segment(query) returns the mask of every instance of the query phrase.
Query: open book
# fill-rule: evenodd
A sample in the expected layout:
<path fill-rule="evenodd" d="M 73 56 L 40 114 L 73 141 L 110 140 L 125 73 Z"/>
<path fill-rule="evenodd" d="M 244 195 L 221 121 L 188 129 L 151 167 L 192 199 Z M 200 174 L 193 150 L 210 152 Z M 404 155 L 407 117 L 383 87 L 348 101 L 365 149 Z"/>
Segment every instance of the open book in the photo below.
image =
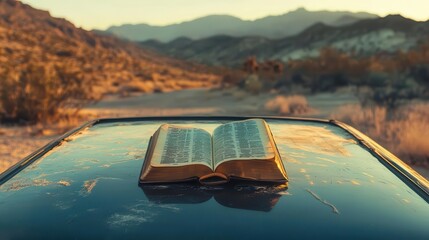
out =
<path fill-rule="evenodd" d="M 250 120 L 231 122 L 219 126 L 214 130 L 213 135 L 202 129 L 176 126 L 167 124 L 162 125 L 151 138 L 140 176 L 140 183 L 180 182 L 198 180 L 203 184 L 217 184 L 227 182 L 231 179 L 238 179 L 282 183 L 287 181 L 287 176 L 271 132 L 267 123 L 262 119 L 250 119 Z"/>

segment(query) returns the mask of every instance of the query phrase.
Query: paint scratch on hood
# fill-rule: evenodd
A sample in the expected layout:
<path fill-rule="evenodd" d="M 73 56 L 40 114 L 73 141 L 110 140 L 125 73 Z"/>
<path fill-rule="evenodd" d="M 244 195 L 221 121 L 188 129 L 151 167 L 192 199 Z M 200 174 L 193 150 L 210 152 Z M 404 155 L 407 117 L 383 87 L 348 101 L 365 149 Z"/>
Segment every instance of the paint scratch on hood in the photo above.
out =
<path fill-rule="evenodd" d="M 306 191 L 310 193 L 315 199 L 328 206 L 332 208 L 333 213 L 338 214 L 340 213 L 338 209 L 332 204 L 325 200 L 324 200 L 315 193 L 308 189 Z"/>

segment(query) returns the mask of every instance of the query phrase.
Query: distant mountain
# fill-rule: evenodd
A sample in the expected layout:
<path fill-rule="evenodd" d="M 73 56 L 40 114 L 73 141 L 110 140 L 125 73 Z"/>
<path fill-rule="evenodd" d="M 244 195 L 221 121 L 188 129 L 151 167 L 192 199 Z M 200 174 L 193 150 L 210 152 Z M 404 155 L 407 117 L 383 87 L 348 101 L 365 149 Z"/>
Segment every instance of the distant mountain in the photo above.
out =
<path fill-rule="evenodd" d="M 387 53 L 401 50 L 405 51 L 414 47 L 421 42 L 429 41 L 429 22 L 419 22 L 396 15 L 390 15 L 383 18 L 366 19 L 340 26 L 332 26 L 322 23 L 314 24 L 297 35 L 280 39 L 271 39 L 263 37 L 242 37 L 218 36 L 197 40 L 192 40 L 188 38 L 180 38 L 168 43 L 153 40 L 142 42 L 141 45 L 171 56 L 212 65 L 223 65 L 236 66 L 240 64 L 249 56 L 256 56 L 259 60 L 278 59 L 286 62 L 291 59 L 300 59 L 317 56 L 321 48 L 330 47 L 361 56 L 369 56 L 378 53 Z"/>
<path fill-rule="evenodd" d="M 17 72 L 22 71 L 26 65 L 34 63 L 43 65 L 62 64 L 72 71 L 76 70 L 82 78 L 88 79 L 98 85 L 97 89 L 100 94 L 116 92 L 122 88 L 134 86 L 143 91 L 161 90 L 191 86 L 198 86 L 209 85 L 211 81 L 218 77 L 208 73 L 206 67 L 169 58 L 144 49 L 133 43 L 110 36 L 103 36 L 76 27 L 65 19 L 53 18 L 48 12 L 35 9 L 30 6 L 14 0 L 0 0 L 0 72 L 7 68 Z"/>
<path fill-rule="evenodd" d="M 343 26 L 347 25 L 352 24 L 359 21 L 365 19 L 369 19 L 367 18 L 359 17 L 351 15 L 343 15 L 343 16 L 339 18 L 335 21 L 330 23 L 329 25 L 334 26 Z"/>
<path fill-rule="evenodd" d="M 237 37 L 248 36 L 259 36 L 276 39 L 294 35 L 300 32 L 306 28 L 318 22 L 337 26 L 342 25 L 341 20 L 346 18 L 345 24 L 349 24 L 357 20 L 375 18 L 379 16 L 364 12 L 356 13 L 341 11 L 336 12 L 328 11 L 308 11 L 302 8 L 296 10 L 282 15 L 266 17 L 252 21 L 247 21 L 228 15 L 212 15 L 181 23 L 164 26 L 153 26 L 146 24 L 129 24 L 118 26 L 112 26 L 105 31 L 133 41 L 143 41 L 151 39 L 157 40 L 163 42 L 167 42 L 180 37 L 185 37 L 196 40 L 217 35 L 224 35 Z"/>

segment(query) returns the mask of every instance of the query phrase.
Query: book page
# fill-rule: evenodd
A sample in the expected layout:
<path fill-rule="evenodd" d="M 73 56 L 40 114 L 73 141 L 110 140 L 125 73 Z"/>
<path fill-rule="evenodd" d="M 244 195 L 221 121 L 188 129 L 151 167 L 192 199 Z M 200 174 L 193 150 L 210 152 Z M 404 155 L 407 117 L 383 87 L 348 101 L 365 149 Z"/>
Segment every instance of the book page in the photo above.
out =
<path fill-rule="evenodd" d="M 152 165 L 159 166 L 173 166 L 178 165 L 201 164 L 207 165 L 208 167 L 212 168 L 212 151 L 211 134 L 202 129 L 172 126 L 170 125 L 162 125 L 159 139 L 157 142 L 152 159 Z"/>
<path fill-rule="evenodd" d="M 222 125 L 215 129 L 213 136 L 214 160 L 214 167 L 218 166 L 221 162 L 229 160 L 258 159 L 266 159 L 274 157 L 274 150 L 270 142 L 267 129 L 263 120 L 256 119 L 242 121 L 229 123 Z"/>

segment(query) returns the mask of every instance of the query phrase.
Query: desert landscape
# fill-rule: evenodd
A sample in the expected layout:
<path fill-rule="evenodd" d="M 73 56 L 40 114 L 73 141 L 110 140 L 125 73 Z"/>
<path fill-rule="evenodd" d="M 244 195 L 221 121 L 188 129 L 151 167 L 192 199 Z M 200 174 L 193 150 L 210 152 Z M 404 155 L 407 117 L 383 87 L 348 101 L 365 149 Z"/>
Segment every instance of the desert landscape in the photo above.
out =
<path fill-rule="evenodd" d="M 429 22 L 420 22 L 397 15 L 382 17 L 372 14 L 353 14 L 349 12 L 313 12 L 301 9 L 282 15 L 250 22 L 223 16 L 209 17 L 166 27 L 130 26 L 117 26 L 104 30 L 89 31 L 76 27 L 65 19 L 51 17 L 49 13 L 14 0 L 3 0 L 0 6 L 0 172 L 67 131 L 95 118 L 109 117 L 195 115 L 285 116 L 334 119 L 346 122 L 369 136 L 414 167 L 425 176 L 429 178 L 429 142 L 424 134 L 429 132 Z M 240 26 L 241 32 L 230 29 L 220 29 L 195 35 L 195 29 L 204 29 L 214 21 L 226 22 L 225 26 Z M 298 19 L 308 19 L 303 25 L 277 36 L 279 29 L 264 30 L 271 26 L 294 22 Z M 186 36 L 167 35 L 165 31 L 178 27 Z M 260 34 L 249 37 L 249 32 Z"/>
<path fill-rule="evenodd" d="M 373 136 L 384 136 L 398 130 L 408 124 L 408 121 L 391 126 L 380 123 L 384 113 L 380 108 L 375 116 L 362 111 L 358 109 L 360 101 L 353 94 L 350 89 L 344 89 L 340 92 L 327 94 L 317 94 L 306 97 L 297 95 L 291 96 L 280 95 L 274 92 L 255 95 L 247 92 L 242 89 L 235 88 L 224 90 L 213 88 L 196 88 L 162 93 L 147 93 L 124 97 L 120 95 L 112 95 L 94 104 L 88 105 L 79 112 L 79 116 L 71 121 L 48 125 L 41 124 L 23 127 L 2 125 L 0 129 L 0 136 L 1 162 L 0 171 L 3 171 L 18 161 L 67 131 L 88 121 L 97 118 L 124 117 L 165 116 L 197 115 L 206 116 L 288 116 L 312 118 L 340 119 L 350 123 L 355 127 Z M 408 157 L 421 154 L 425 157 L 427 147 L 425 141 L 419 148 L 418 143 L 414 142 L 415 138 L 419 137 L 421 130 L 429 130 L 425 120 L 429 117 L 427 108 L 423 107 L 423 115 L 416 119 L 416 127 L 407 126 L 407 131 L 412 132 L 405 136 L 401 144 L 395 143 L 402 136 L 391 136 L 387 139 L 378 138 L 378 142 L 383 142 L 385 147 L 396 150 L 396 154 L 403 154 L 403 159 L 408 159 L 406 154 L 413 151 L 414 155 Z M 425 165 L 417 163 L 411 166 L 428 179 L 429 171 Z M 362 126 L 361 124 L 368 120 L 375 122 L 376 126 Z"/>

